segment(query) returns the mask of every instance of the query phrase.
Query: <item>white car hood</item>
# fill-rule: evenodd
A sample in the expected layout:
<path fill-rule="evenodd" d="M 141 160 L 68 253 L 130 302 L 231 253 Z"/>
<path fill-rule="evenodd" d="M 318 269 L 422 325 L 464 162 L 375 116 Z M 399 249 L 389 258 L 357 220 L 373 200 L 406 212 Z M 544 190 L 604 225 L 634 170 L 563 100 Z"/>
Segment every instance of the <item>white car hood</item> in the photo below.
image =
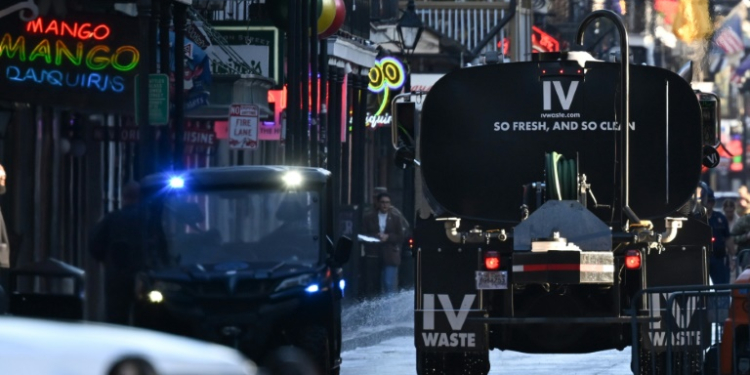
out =
<path fill-rule="evenodd" d="M 251 375 L 256 373 L 256 367 L 237 351 L 228 347 L 173 335 L 131 327 L 85 322 L 68 322 L 0 316 L 0 373 L 46 375 L 106 375 L 113 365 L 126 358 L 140 358 L 151 364 L 159 375 Z"/>

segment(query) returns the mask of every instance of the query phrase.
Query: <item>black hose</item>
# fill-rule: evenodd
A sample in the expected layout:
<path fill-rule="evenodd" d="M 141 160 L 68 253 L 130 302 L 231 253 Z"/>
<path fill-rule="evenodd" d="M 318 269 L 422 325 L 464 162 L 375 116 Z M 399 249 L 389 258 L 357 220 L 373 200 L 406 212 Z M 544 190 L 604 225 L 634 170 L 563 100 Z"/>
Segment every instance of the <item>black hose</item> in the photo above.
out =
<path fill-rule="evenodd" d="M 574 159 L 565 159 L 562 154 L 555 152 L 545 154 L 546 179 L 548 199 L 561 200 L 577 200 L 577 173 L 576 164 Z"/>

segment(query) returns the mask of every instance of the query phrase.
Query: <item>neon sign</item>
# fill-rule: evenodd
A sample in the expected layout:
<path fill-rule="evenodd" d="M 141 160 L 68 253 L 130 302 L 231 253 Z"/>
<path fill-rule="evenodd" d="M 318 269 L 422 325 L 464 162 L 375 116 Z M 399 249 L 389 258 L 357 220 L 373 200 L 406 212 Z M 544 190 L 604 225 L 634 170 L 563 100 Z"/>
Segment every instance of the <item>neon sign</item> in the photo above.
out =
<path fill-rule="evenodd" d="M 532 26 L 532 32 L 531 36 L 532 46 L 532 53 L 547 52 L 560 52 L 560 42 L 556 39 L 536 26 Z M 511 42 L 509 38 L 503 38 L 502 40 L 497 42 L 497 48 L 502 50 L 504 55 L 508 56 Z"/>
<path fill-rule="evenodd" d="M 375 114 L 368 114 L 366 121 L 369 126 L 374 127 L 391 123 L 391 117 L 389 114 L 381 115 L 386 107 L 389 103 L 389 92 L 398 90 L 403 87 L 405 80 L 405 70 L 402 63 L 398 60 L 392 57 L 385 57 L 376 62 L 369 72 L 369 79 L 368 90 L 374 93 L 384 93 L 378 109 Z"/>
<path fill-rule="evenodd" d="M 141 56 L 138 46 L 138 34 L 129 30 L 137 30 L 137 23 L 121 16 L 91 15 L 91 19 L 82 19 L 82 13 L 60 20 L 39 17 L 29 21 L 5 22 L 0 27 L 0 85 L 17 85 L 18 90 L 13 91 L 28 93 L 26 100 L 30 102 L 46 101 L 53 105 L 81 105 L 89 107 L 98 107 L 100 102 L 104 108 L 122 111 L 133 111 L 127 105 L 132 102 L 133 77 L 140 63 Z M 117 97 L 101 96 L 111 94 Z M 6 92 L 0 92 L 1 98 Z"/>
<path fill-rule="evenodd" d="M 78 22 L 70 23 L 63 21 L 59 21 L 53 20 L 48 23 L 45 29 L 43 21 L 41 17 L 27 23 L 26 28 L 26 33 L 34 33 L 53 34 L 60 37 L 68 35 L 83 40 L 87 40 L 91 38 L 98 40 L 102 40 L 106 38 L 110 35 L 111 31 L 109 27 L 103 24 L 97 25 L 92 27 L 91 23 L 83 23 L 79 25 Z"/>
<path fill-rule="evenodd" d="M 532 33 L 531 38 L 532 44 L 534 48 L 534 52 L 537 52 L 537 50 L 541 50 L 543 52 L 560 52 L 559 41 L 553 37 L 536 26 L 532 26 Z"/>

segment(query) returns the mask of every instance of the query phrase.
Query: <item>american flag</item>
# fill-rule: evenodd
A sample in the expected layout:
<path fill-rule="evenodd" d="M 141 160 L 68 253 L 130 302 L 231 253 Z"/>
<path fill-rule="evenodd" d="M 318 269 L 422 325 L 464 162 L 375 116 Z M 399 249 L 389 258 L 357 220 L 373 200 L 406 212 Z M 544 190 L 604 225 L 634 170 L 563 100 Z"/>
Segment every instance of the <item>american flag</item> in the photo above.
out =
<path fill-rule="evenodd" d="M 714 39 L 714 41 L 719 48 L 727 55 L 732 55 L 738 53 L 744 52 L 744 44 L 742 39 L 741 20 L 737 13 L 728 17 L 716 33 Z"/>

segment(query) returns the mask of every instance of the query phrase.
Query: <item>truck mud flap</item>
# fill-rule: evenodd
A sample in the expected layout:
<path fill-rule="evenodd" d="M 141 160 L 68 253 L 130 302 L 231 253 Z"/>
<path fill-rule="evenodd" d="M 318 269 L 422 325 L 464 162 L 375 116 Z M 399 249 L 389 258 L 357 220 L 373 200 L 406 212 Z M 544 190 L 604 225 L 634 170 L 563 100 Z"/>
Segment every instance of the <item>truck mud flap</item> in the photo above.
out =
<path fill-rule="evenodd" d="M 417 250 L 417 284 L 415 290 L 415 346 L 421 350 L 441 352 L 471 351 L 483 352 L 488 350 L 488 338 L 487 325 L 474 319 L 484 317 L 483 302 L 483 292 L 476 289 L 475 273 L 481 258 L 481 251 L 453 248 L 443 249 Z M 429 269 L 429 273 L 421 272 Z"/>

